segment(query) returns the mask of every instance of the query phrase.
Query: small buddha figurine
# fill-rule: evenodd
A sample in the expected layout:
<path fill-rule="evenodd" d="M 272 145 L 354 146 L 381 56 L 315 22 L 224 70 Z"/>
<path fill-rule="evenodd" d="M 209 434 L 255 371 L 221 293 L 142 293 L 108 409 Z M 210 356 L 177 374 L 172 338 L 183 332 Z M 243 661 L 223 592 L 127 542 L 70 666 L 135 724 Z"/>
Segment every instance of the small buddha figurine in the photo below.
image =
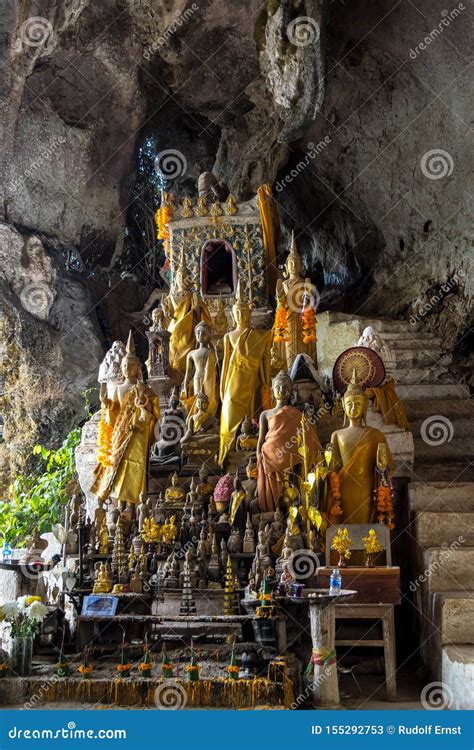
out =
<path fill-rule="evenodd" d="M 124 379 L 121 366 L 122 360 L 126 353 L 126 345 L 121 341 L 116 339 L 106 354 L 99 368 L 98 381 L 100 385 L 105 384 L 107 394 L 108 398 L 112 398 L 117 385 L 123 383 Z"/>
<path fill-rule="evenodd" d="M 137 558 L 134 551 L 133 544 L 130 548 L 130 550 L 128 558 L 128 569 L 131 573 L 135 569 L 137 562 Z"/>
<path fill-rule="evenodd" d="M 166 488 L 165 493 L 165 503 L 171 504 L 169 503 L 184 505 L 185 500 L 186 496 L 185 490 L 179 485 L 179 478 L 176 470 L 171 476 L 170 480 L 171 484 Z"/>
<path fill-rule="evenodd" d="M 108 593 L 112 590 L 112 583 L 106 563 L 100 563 L 98 574 L 93 587 L 93 594 Z"/>
<path fill-rule="evenodd" d="M 283 548 L 281 554 L 277 559 L 275 568 L 277 577 L 281 577 L 283 570 L 284 566 L 288 561 L 291 557 L 294 551 L 291 547 L 289 537 L 289 532 L 287 531 L 284 538 L 283 544 Z"/>
<path fill-rule="evenodd" d="M 242 486 L 237 472 L 236 473 L 233 486 L 234 488 L 230 499 L 229 506 L 230 511 L 229 514 L 229 521 L 231 525 L 235 525 L 241 527 L 242 529 L 245 517 L 245 507 L 246 493 Z"/>
<path fill-rule="evenodd" d="M 99 540 L 98 538 L 99 546 L 99 553 L 102 555 L 107 555 L 109 552 L 109 534 L 106 522 L 105 516 L 104 516 L 102 524 L 99 531 Z"/>
<path fill-rule="evenodd" d="M 221 407 L 219 465 L 223 465 L 229 451 L 234 449 L 238 429 L 246 414 L 253 416 L 265 400 L 270 379 L 270 361 L 271 331 L 253 329 L 251 325 L 251 306 L 243 297 L 240 279 L 237 286 L 235 303 L 231 309 L 236 325 L 235 329 L 224 335 L 224 353 L 220 383 Z"/>
<path fill-rule="evenodd" d="M 250 514 L 247 514 L 245 533 L 244 535 L 242 551 L 247 554 L 255 554 L 255 536 L 252 523 L 251 521 Z"/>
<path fill-rule="evenodd" d="M 202 320 L 195 328 L 195 336 L 199 348 L 189 351 L 186 360 L 186 371 L 183 386 L 183 399 L 189 415 L 195 411 L 195 401 L 197 394 L 205 393 L 208 399 L 208 405 L 207 410 L 210 414 L 215 415 L 218 405 L 219 398 L 217 380 L 217 358 L 211 343 L 212 335 L 212 327 Z"/>
<path fill-rule="evenodd" d="M 199 470 L 199 483 L 197 487 L 197 492 L 198 496 L 201 506 L 205 505 L 209 499 L 212 495 L 214 490 L 214 486 L 209 482 L 209 471 L 204 463 Z"/>
<path fill-rule="evenodd" d="M 252 421 L 248 415 L 246 415 L 242 423 L 239 435 L 236 440 L 236 450 L 241 451 L 255 451 L 257 446 L 258 438 Z"/>
<path fill-rule="evenodd" d="M 231 533 L 227 542 L 227 549 L 229 553 L 233 554 L 242 552 L 243 541 L 243 537 L 241 529 L 235 526 L 231 529 Z"/>
<path fill-rule="evenodd" d="M 384 434 L 380 431 L 365 424 L 365 417 L 368 401 L 363 389 L 358 383 L 355 369 L 342 400 L 344 411 L 349 421 L 349 426 L 334 432 L 331 438 L 332 452 L 332 460 L 331 469 L 337 472 L 339 479 L 340 503 L 342 507 L 342 514 L 336 520 L 340 523 L 363 524 L 372 523 L 376 517 L 376 508 L 374 507 L 373 496 L 377 462 L 377 454 L 380 444 L 386 445 L 387 466 L 392 469 L 393 461 Z"/>
<path fill-rule="evenodd" d="M 285 525 L 283 519 L 283 514 L 277 509 L 274 514 L 274 519 L 270 526 L 270 531 L 269 542 L 271 548 L 282 538 L 285 533 Z"/>
<path fill-rule="evenodd" d="M 248 584 L 245 589 L 245 599 L 249 600 L 258 598 L 257 588 L 256 587 L 254 574 L 250 571 L 248 580 Z"/>
<path fill-rule="evenodd" d="M 275 511 L 278 507 L 283 493 L 285 472 L 302 464 L 303 457 L 300 451 L 301 441 L 304 441 L 310 460 L 310 466 L 315 460 L 320 446 L 315 426 L 308 420 L 303 418 L 300 411 L 289 404 L 293 389 L 293 383 L 288 374 L 282 371 L 272 381 L 272 392 L 277 405 L 273 408 L 263 411 L 260 416 L 258 445 L 257 450 L 257 477 L 259 506 L 261 512 Z"/>
<path fill-rule="evenodd" d="M 250 510 L 250 506 L 254 498 L 257 487 L 257 467 L 254 459 L 250 458 L 247 464 L 246 469 L 246 475 L 247 479 L 242 482 L 242 487 L 246 494 L 245 507 L 248 512 Z"/>
<path fill-rule="evenodd" d="M 129 586 L 130 592 L 134 593 L 139 594 L 143 593 L 143 585 L 138 564 L 134 571 L 130 580 Z"/>
<path fill-rule="evenodd" d="M 145 519 L 149 517 L 149 509 L 147 503 L 147 494 L 143 491 L 140 495 L 140 502 L 137 509 L 138 527 L 138 531 L 141 533 L 143 529 L 143 524 Z"/>

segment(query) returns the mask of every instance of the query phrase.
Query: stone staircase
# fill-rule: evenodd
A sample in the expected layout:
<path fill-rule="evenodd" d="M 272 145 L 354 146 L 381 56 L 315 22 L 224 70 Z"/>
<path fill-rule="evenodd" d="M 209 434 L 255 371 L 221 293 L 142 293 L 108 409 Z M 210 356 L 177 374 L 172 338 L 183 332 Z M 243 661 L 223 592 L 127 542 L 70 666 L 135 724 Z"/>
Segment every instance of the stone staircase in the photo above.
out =
<path fill-rule="evenodd" d="M 414 442 L 414 465 L 408 466 L 410 478 L 408 494 L 410 517 L 408 532 L 414 551 L 410 587 L 417 610 L 422 658 L 433 679 L 444 684 L 446 698 L 453 709 L 474 709 L 474 401 L 470 399 L 468 387 L 458 383 L 449 372 L 450 356 L 443 352 L 441 339 L 403 321 L 361 318 L 325 312 L 319 318 L 319 337 L 323 334 L 325 339 L 318 353 L 321 369 L 328 373 L 338 354 L 346 348 L 355 345 L 363 329 L 370 324 L 395 352 L 397 365 L 394 374 L 398 394 L 403 400 Z"/>

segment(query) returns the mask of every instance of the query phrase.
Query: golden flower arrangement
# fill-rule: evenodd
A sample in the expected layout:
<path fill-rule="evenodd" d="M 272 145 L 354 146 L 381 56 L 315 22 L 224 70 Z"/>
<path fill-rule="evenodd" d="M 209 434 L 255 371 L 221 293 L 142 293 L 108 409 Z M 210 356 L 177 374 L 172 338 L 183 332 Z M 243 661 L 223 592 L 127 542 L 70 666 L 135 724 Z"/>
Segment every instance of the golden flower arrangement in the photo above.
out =
<path fill-rule="evenodd" d="M 108 419 L 106 407 L 102 403 L 100 418 L 98 428 L 98 434 L 97 441 L 99 450 L 98 451 L 98 462 L 105 467 L 108 467 L 112 465 L 110 460 L 112 441 L 113 426 Z"/>
<path fill-rule="evenodd" d="M 377 537 L 376 533 L 374 529 L 370 529 L 367 536 L 362 538 L 363 543 L 366 556 L 366 567 L 373 567 L 373 556 L 378 553 L 384 550 L 384 548 L 379 541 Z"/>
<path fill-rule="evenodd" d="M 352 539 L 349 537 L 348 528 L 338 529 L 338 530 L 331 544 L 331 548 L 339 553 L 340 557 L 338 564 L 339 568 L 347 566 L 345 560 L 351 558 L 351 553 L 350 548 L 352 544 Z"/>

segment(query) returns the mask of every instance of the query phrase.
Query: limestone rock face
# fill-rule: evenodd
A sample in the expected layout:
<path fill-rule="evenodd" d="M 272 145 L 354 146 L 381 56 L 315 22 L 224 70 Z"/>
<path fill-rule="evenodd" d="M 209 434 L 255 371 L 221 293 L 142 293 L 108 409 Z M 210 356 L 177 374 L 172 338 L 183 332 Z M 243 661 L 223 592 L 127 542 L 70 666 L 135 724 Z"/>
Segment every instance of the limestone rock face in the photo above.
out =
<path fill-rule="evenodd" d="M 460 200 L 468 169 L 466 58 L 469 52 L 468 23 L 454 16 L 424 52 L 416 46 L 439 21 L 444 7 L 441 0 L 419 0 L 417 8 L 405 4 L 311 0 L 206 0 L 194 3 L 190 0 L 107 0 L 47 0 L 29 10 L 20 0 L 7 0 L 2 11 L 3 32 L 0 38 L 2 61 L 0 164 L 2 184 L 0 251 L 5 266 L 1 284 L 18 365 L 31 383 L 42 373 L 41 356 L 49 357 L 65 400 L 50 398 L 49 428 L 42 424 L 39 435 L 59 437 L 78 418 L 81 389 L 92 384 L 106 343 L 125 336 L 130 323 L 141 326 L 140 311 L 152 288 L 161 282 L 155 257 L 146 244 L 128 258 L 127 238 L 132 230 L 139 236 L 155 235 L 152 218 L 145 229 L 133 221 L 139 147 L 152 136 L 160 151 L 173 150 L 180 166 L 169 182 L 173 192 L 195 193 L 198 173 L 212 169 L 242 201 L 251 197 L 263 181 L 272 183 L 286 238 L 293 227 L 312 280 L 319 286 L 323 306 L 348 312 L 418 318 L 460 352 L 467 343 L 469 292 L 467 283 L 468 237 Z M 14 428 L 25 451 L 32 440 L 28 430 L 30 408 Z M 40 283 L 40 296 L 24 287 Z"/>

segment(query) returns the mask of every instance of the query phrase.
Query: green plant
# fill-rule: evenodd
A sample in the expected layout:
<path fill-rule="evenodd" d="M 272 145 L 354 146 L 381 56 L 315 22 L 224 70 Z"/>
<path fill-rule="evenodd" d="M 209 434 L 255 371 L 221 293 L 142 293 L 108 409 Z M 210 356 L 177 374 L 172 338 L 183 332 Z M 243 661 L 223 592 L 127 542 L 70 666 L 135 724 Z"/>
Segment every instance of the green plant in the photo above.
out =
<path fill-rule="evenodd" d="M 49 531 L 54 524 L 61 520 L 62 511 L 72 494 L 78 491 L 74 455 L 81 438 L 81 428 L 76 428 L 71 431 L 58 449 L 50 450 L 40 445 L 35 446 L 32 453 L 36 458 L 36 465 L 28 475 L 19 475 L 9 487 L 9 496 L 7 500 L 0 502 L 0 539 L 8 541 L 12 546 L 20 546 L 31 536 L 37 527 L 41 533 Z"/>

